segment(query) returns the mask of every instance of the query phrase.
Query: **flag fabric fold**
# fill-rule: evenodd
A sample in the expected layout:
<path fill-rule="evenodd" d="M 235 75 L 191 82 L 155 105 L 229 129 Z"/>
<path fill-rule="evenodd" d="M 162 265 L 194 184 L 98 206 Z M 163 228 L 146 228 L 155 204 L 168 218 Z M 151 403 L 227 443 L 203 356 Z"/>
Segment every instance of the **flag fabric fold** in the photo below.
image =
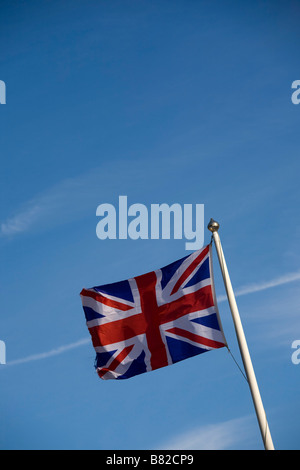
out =
<path fill-rule="evenodd" d="M 96 354 L 95 367 L 100 379 L 124 379 L 169 365 L 208 351 L 226 346 L 226 342 L 220 320 L 216 301 L 212 271 L 211 244 L 160 269 L 126 280 L 82 290 L 80 294 L 87 324 Z"/>

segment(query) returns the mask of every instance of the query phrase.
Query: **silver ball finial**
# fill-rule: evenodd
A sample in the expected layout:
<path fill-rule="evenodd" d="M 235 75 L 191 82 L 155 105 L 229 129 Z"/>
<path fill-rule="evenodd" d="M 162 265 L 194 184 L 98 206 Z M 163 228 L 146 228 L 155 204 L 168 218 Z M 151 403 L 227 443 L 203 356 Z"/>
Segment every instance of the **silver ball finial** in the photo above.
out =
<path fill-rule="evenodd" d="M 215 221 L 215 220 L 211 218 L 209 223 L 207 227 L 211 232 L 213 232 L 218 231 L 219 227 L 219 223 Z"/>

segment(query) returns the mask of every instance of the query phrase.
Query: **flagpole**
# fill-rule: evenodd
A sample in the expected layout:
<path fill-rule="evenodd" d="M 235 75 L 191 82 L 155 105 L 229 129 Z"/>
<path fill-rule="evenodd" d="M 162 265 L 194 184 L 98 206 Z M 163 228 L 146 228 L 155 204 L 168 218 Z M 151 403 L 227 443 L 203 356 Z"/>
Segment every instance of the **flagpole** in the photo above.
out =
<path fill-rule="evenodd" d="M 225 287 L 230 308 L 235 328 L 240 351 L 244 366 L 252 397 L 259 425 L 264 444 L 265 450 L 274 450 L 274 447 L 261 397 L 255 375 L 243 328 L 240 317 L 234 294 L 226 263 L 218 231 L 219 227 L 219 223 L 211 219 L 208 225 L 208 228 L 212 233 L 219 261 Z"/>

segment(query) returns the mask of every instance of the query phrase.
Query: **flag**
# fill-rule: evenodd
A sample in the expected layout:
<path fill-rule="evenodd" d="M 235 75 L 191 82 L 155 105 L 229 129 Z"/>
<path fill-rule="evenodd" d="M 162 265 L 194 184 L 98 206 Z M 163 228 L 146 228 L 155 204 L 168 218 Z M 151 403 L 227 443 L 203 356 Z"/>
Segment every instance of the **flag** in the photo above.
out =
<path fill-rule="evenodd" d="M 96 353 L 95 367 L 100 379 L 124 379 L 182 361 L 187 358 L 215 349 L 227 346 L 220 321 L 215 297 L 212 271 L 211 244 L 197 251 L 160 269 L 126 280 L 82 290 L 81 297 L 87 324 Z"/>

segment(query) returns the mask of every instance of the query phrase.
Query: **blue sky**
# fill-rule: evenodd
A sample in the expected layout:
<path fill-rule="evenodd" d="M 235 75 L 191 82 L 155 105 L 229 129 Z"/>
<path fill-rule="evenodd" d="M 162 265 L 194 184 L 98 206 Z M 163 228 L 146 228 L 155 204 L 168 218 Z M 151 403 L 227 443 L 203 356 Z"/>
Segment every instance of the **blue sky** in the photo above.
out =
<path fill-rule="evenodd" d="M 79 297 L 82 288 L 114 282 L 156 269 L 186 255 L 184 240 L 99 240 L 96 236 L 96 207 L 103 202 L 117 205 L 119 195 L 128 195 L 128 203 L 204 204 L 205 224 L 212 217 L 220 222 L 220 235 L 275 447 L 279 449 L 300 449 L 299 401 L 300 366 L 292 363 L 292 341 L 300 340 L 299 287 L 300 283 L 299 224 L 299 137 L 300 107 L 291 102 L 291 83 L 299 78 L 299 2 L 168 1 L 0 1 L 1 45 L 0 79 L 6 83 L 6 105 L 0 105 L 1 159 L 1 213 L 0 217 L 1 283 L 0 339 L 6 343 L 6 365 L 0 365 L 0 447 L 9 449 L 263 449 L 248 386 L 225 348 L 124 381 L 100 381 L 93 368 L 94 356 Z M 215 282 L 225 336 L 236 359 L 241 361 L 215 251 L 214 254 Z M 210 242 L 210 234 L 205 228 L 205 244 Z"/>

